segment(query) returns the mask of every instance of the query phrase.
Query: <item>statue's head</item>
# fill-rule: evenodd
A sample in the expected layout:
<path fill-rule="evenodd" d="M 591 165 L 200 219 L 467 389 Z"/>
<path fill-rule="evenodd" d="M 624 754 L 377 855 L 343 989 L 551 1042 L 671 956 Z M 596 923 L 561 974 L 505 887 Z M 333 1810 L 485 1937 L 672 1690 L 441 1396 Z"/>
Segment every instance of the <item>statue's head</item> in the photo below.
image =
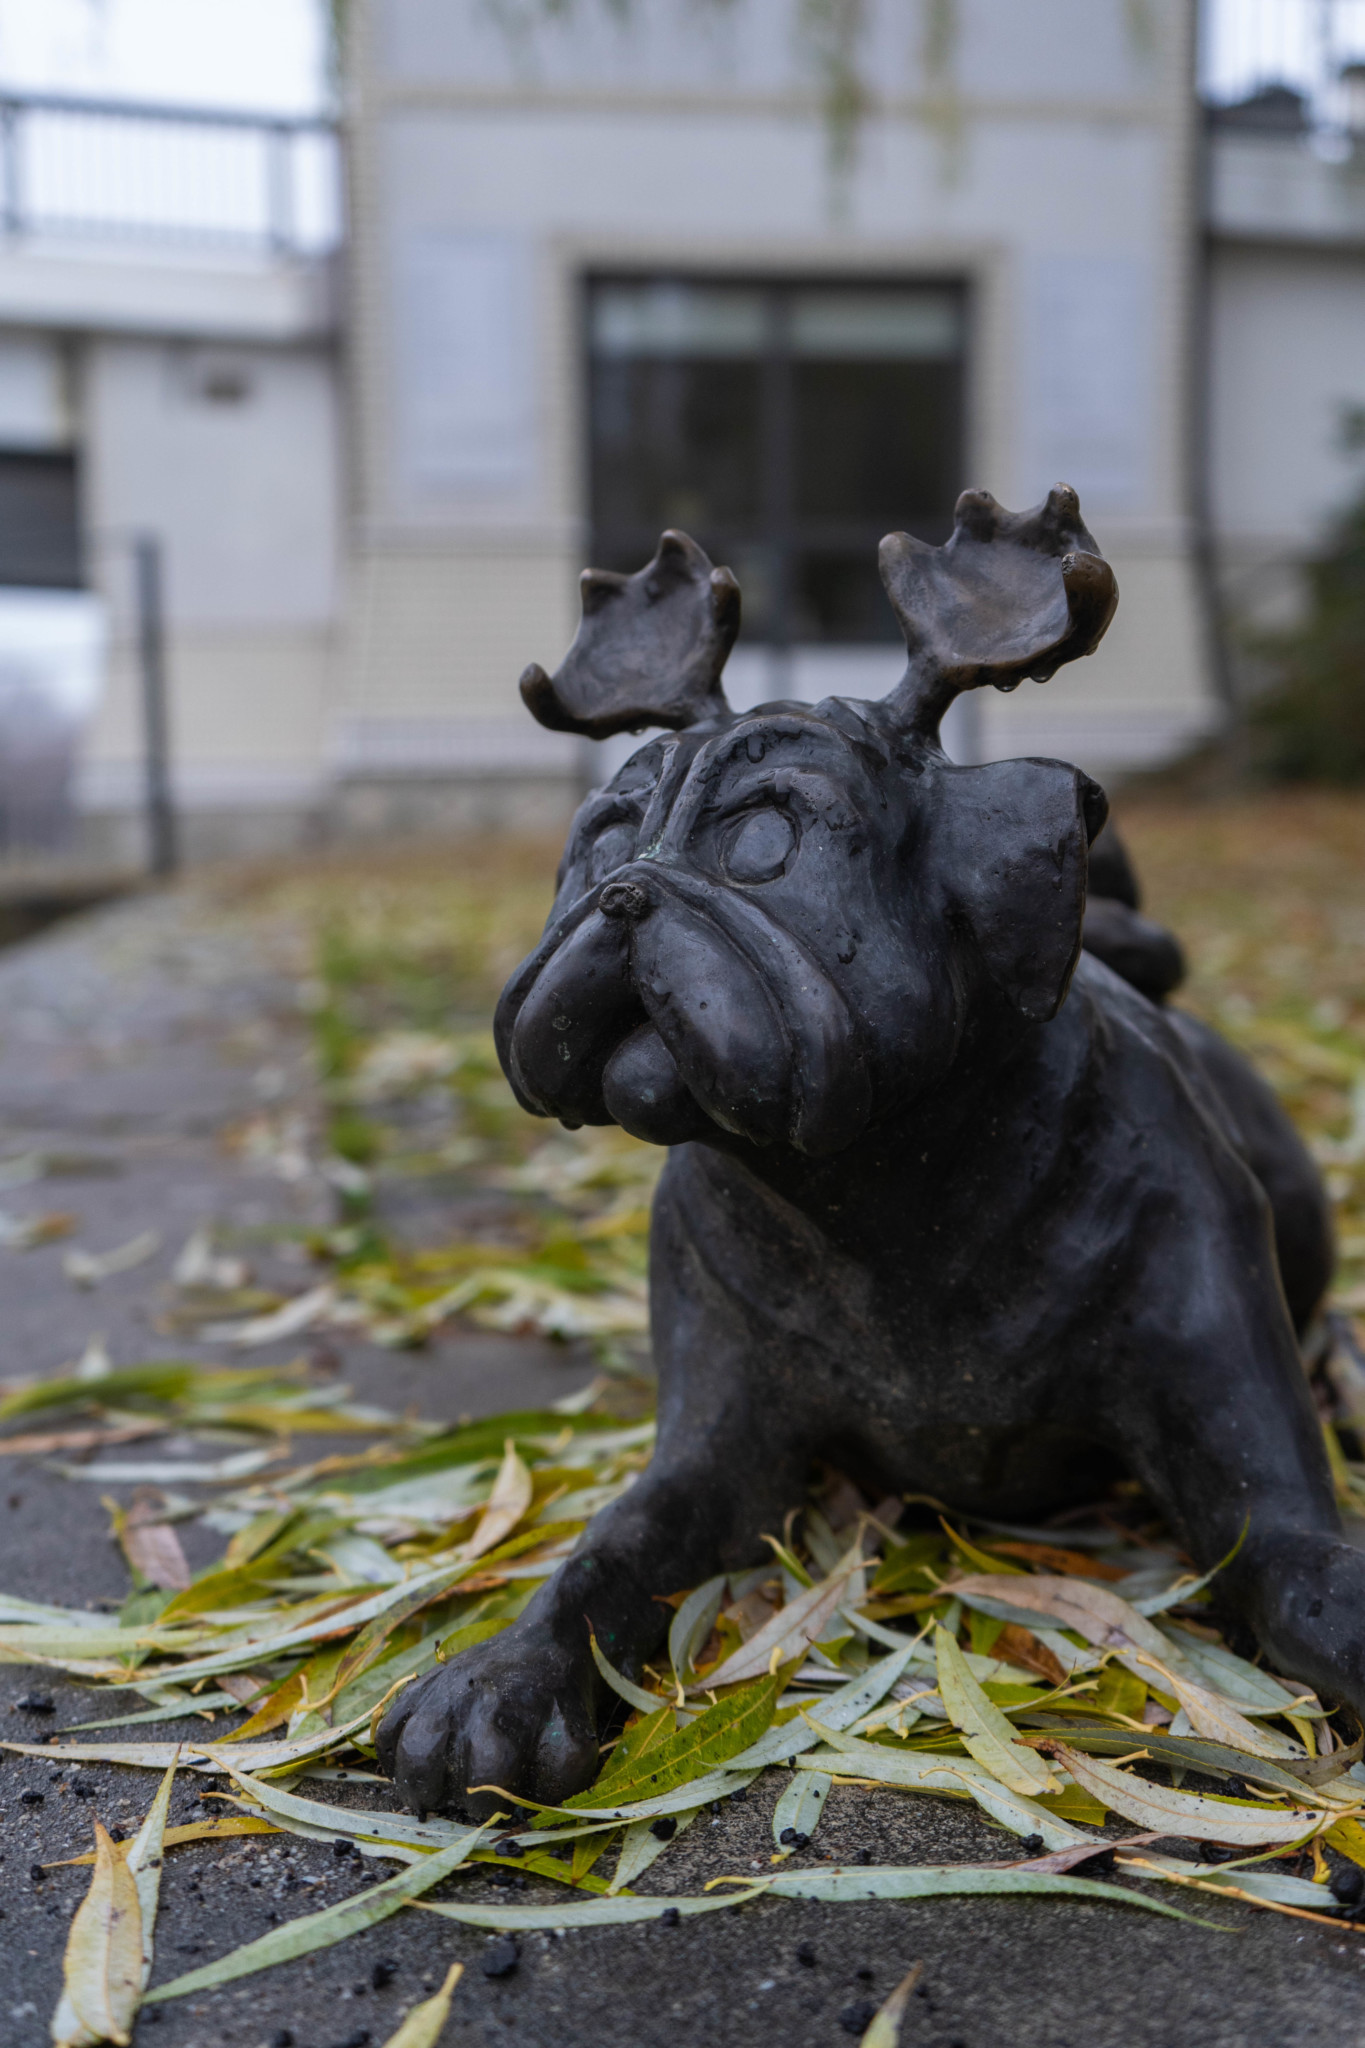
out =
<path fill-rule="evenodd" d="M 1080 947 L 1088 848 L 1107 812 L 1102 790 L 1072 766 L 1028 759 L 967 768 L 949 763 L 938 738 L 942 714 L 962 689 L 1048 679 L 1063 662 L 1094 650 L 1115 609 L 1117 590 L 1066 486 L 1031 513 L 1011 516 L 981 491 L 960 498 L 953 537 L 939 550 L 897 533 L 881 543 L 882 577 L 906 635 L 910 664 L 899 687 L 881 702 L 774 703 L 736 715 L 721 693 L 720 674 L 739 625 L 739 587 L 683 534 L 665 534 L 654 561 L 632 578 L 585 572 L 581 631 L 558 673 L 527 669 L 521 693 L 542 723 L 599 737 L 647 725 L 663 726 L 575 816 L 545 937 L 503 991 L 496 1026 L 501 1061 L 523 1106 L 573 1125 L 613 1121 L 656 1143 L 711 1137 L 829 1155 L 908 1103 L 949 1068 L 975 1015 L 1043 1022 L 1063 1003 Z"/>

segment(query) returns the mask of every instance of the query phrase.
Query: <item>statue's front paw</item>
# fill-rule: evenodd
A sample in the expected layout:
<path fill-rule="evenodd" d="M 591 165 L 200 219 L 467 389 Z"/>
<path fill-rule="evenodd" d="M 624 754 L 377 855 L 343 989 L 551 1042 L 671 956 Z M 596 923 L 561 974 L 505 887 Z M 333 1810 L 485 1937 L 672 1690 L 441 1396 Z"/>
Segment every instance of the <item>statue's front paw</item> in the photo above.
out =
<path fill-rule="evenodd" d="M 539 1626 L 524 1631 L 515 1625 L 500 1636 L 467 1651 L 400 1693 L 381 1724 L 376 1745 L 380 1767 L 392 1777 L 401 1800 L 418 1813 L 464 1810 L 477 1819 L 508 1808 L 510 1798 L 474 1788 L 494 1786 L 506 1795 L 556 1804 L 591 1782 L 599 1763 L 592 1665 Z"/>

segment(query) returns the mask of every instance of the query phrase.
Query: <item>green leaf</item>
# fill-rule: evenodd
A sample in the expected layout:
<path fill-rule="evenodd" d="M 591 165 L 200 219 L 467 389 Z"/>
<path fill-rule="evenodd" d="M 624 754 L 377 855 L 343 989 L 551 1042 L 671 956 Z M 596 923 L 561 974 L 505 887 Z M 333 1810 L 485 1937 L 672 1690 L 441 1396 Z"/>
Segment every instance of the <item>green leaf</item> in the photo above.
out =
<path fill-rule="evenodd" d="M 476 1846 L 481 1830 L 437 1818 L 421 1820 L 402 1814 L 350 1808 L 304 1797 L 228 1765 L 232 1777 L 254 1803 L 283 1825 L 296 1821 L 339 1837 L 407 1845 L 429 1852 L 463 1844 L 469 1850 Z"/>
<path fill-rule="evenodd" d="M 685 1685 L 692 1680 L 694 1659 L 705 1643 L 715 1623 L 727 1583 L 726 1575 L 720 1574 L 696 1588 L 683 1599 L 675 1613 L 669 1630 L 668 1647 L 671 1666 L 676 1682 Z"/>
<path fill-rule="evenodd" d="M 469 1830 L 468 1837 L 415 1863 L 390 1880 L 331 1907 L 280 1926 L 215 1961 L 176 1978 L 146 1995 L 147 2002 L 165 2001 L 210 1988 L 325 1948 L 382 1921 L 448 1876 L 467 1857 L 476 1840 L 488 1829 Z"/>
<path fill-rule="evenodd" d="M 779 1870 L 764 1881 L 769 1896 L 851 1904 L 870 1900 L 992 1895 L 1066 1896 L 1131 1907 L 1182 1920 L 1192 1917 L 1120 1886 L 1063 1874 L 967 1865 L 956 1866 L 885 1866 Z M 743 1878 L 718 1882 L 748 1883 Z"/>
<path fill-rule="evenodd" d="M 659 1703 L 658 1696 L 634 1684 L 615 1668 L 601 1650 L 595 1634 L 590 1631 L 590 1650 L 597 1669 L 612 1691 L 638 1711 L 651 1716 L 656 1712 Z"/>
<path fill-rule="evenodd" d="M 1249 1849 L 1274 1843 L 1290 1846 L 1311 1836 L 1331 1817 L 1327 1810 L 1275 1808 L 1250 1801 L 1226 1801 L 1157 1785 L 1058 1744 L 1055 1753 L 1077 1783 L 1108 1807 L 1140 1827 L 1190 1839 L 1211 1841 Z"/>
<path fill-rule="evenodd" d="M 461 1923 L 497 1931 L 529 1931 L 548 1928 L 560 1930 L 631 1924 L 659 1919 L 672 1910 L 682 1917 L 695 1917 L 741 1905 L 763 1894 L 769 1881 L 742 1880 L 747 1889 L 725 1896 L 582 1896 L 571 1904 L 561 1898 L 540 1904 L 513 1906 L 462 1906 L 441 1902 L 421 1902 L 420 1909 Z M 1122 1899 L 1136 1898 L 1136 1894 L 1118 1893 Z"/>
<path fill-rule="evenodd" d="M 717 1701 L 688 1725 L 627 1764 L 610 1780 L 610 1800 L 613 1804 L 660 1796 L 719 1768 L 754 1742 L 770 1726 L 777 1701 L 786 1684 L 787 1672 L 779 1671 L 740 1687 Z M 604 1793 L 593 1786 L 565 1802 L 567 1810 L 603 1804 Z"/>
<path fill-rule="evenodd" d="M 826 1773 L 813 1770 L 796 1772 L 776 1803 L 772 1818 L 772 1837 L 779 1850 L 789 1854 L 789 1846 L 782 1841 L 783 1833 L 789 1829 L 808 1838 L 813 1835 L 822 1815 L 832 1781 Z"/>
<path fill-rule="evenodd" d="M 636 1881 L 696 1818 L 703 1808 L 694 1807 L 677 1814 L 674 1834 L 661 1837 L 655 1831 L 655 1824 L 647 1820 L 634 1821 L 625 1829 L 615 1871 L 608 1890 L 613 1896 Z"/>
<path fill-rule="evenodd" d="M 1010 1791 L 1027 1797 L 1060 1789 L 1042 1757 L 1019 1742 L 1015 1728 L 989 1700 L 972 1674 L 956 1641 L 940 1624 L 934 1632 L 939 1694 L 953 1724 L 959 1729 L 969 1753 Z"/>

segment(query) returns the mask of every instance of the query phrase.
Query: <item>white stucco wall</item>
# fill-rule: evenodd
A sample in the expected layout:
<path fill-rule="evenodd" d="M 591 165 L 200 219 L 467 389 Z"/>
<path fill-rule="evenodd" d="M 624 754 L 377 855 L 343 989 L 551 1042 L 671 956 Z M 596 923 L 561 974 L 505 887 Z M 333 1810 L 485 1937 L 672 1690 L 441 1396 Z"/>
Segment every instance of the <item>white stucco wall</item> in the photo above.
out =
<path fill-rule="evenodd" d="M 112 632 L 109 686 L 86 756 L 83 801 L 95 809 L 135 802 L 140 784 L 141 729 L 132 643 L 130 536 L 141 531 L 159 535 L 163 547 L 172 737 L 177 795 L 187 806 L 275 806 L 317 800 L 323 779 L 325 716 L 338 596 L 339 435 L 333 362 L 325 349 L 105 336 L 86 341 L 80 378 L 85 511 L 96 580 L 108 599 Z"/>
<path fill-rule="evenodd" d="M 1211 468 L 1215 516 L 1230 598 L 1237 610 L 1257 616 L 1292 601 L 1293 579 L 1266 573 L 1295 563 L 1316 544 L 1333 514 L 1365 487 L 1365 453 L 1343 447 L 1342 422 L 1348 408 L 1365 408 L 1365 247 L 1346 250 L 1250 244 L 1224 244 L 1215 252 L 1212 285 L 1214 375 L 1211 396 Z"/>

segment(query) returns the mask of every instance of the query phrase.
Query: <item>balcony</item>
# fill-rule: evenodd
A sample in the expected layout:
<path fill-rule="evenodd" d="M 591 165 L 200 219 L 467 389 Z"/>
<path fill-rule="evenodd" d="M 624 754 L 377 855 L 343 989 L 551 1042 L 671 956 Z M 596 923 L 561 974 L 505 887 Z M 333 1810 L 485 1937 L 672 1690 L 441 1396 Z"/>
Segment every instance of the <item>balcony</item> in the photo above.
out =
<path fill-rule="evenodd" d="M 330 121 L 46 95 L 0 95 L 0 323 L 285 341 L 324 332 L 332 326 L 331 260 L 343 237 L 343 213 L 339 139 Z"/>

